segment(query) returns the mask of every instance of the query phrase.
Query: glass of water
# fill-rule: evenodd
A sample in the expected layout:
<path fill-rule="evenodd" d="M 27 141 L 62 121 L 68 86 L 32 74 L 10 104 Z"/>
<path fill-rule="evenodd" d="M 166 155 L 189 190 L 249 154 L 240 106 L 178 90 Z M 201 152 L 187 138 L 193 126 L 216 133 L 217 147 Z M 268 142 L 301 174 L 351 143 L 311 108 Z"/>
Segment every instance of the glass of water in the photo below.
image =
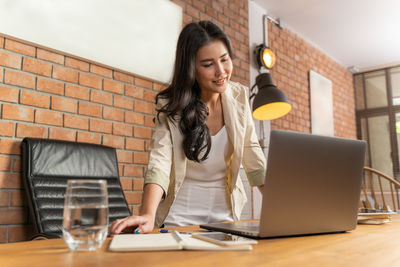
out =
<path fill-rule="evenodd" d="M 107 182 L 104 180 L 69 180 L 67 186 L 64 208 L 63 223 L 63 237 L 69 248 L 73 251 L 92 251 L 101 247 L 107 236 L 108 228 L 108 205 Z"/>

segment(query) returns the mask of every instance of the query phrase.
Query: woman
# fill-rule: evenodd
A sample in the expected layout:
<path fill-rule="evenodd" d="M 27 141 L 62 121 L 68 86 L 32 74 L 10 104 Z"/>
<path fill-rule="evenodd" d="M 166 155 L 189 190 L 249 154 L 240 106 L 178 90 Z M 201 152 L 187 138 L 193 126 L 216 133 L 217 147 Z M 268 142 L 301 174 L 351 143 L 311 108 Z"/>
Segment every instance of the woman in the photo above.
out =
<path fill-rule="evenodd" d="M 111 226 L 111 232 L 117 234 L 128 228 L 136 228 L 135 233 L 146 233 L 152 231 L 153 227 L 165 227 L 223 221 L 239 220 L 242 209 L 246 201 L 246 196 L 239 175 L 240 164 L 244 167 L 251 186 L 263 186 L 265 171 L 265 158 L 256 136 L 246 94 L 242 85 L 230 81 L 233 66 L 231 58 L 232 54 L 230 42 L 226 35 L 218 26 L 208 21 L 187 24 L 183 29 L 178 40 L 173 78 L 171 85 L 156 96 L 157 112 L 156 125 L 151 144 L 149 164 L 145 177 L 145 184 L 140 215 L 117 220 Z"/>

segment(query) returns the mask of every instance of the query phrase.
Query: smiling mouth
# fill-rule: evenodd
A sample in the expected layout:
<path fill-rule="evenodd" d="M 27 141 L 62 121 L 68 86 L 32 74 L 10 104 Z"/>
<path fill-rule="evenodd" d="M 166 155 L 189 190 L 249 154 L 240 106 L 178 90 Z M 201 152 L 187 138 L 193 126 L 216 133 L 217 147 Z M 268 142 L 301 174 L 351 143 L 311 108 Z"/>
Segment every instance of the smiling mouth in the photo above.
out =
<path fill-rule="evenodd" d="M 224 79 L 220 79 L 213 82 L 216 83 L 218 85 L 223 85 L 225 82 L 226 78 L 222 78 Z"/>

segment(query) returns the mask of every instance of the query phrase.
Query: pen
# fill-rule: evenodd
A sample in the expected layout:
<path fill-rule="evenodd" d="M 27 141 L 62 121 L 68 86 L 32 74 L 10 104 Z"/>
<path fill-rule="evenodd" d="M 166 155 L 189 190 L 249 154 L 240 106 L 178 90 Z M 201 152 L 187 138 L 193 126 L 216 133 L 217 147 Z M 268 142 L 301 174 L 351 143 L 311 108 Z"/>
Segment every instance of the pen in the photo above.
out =
<path fill-rule="evenodd" d="M 182 245 L 184 241 L 182 237 L 178 231 L 174 230 L 173 233 L 174 237 L 177 241 L 178 243 Z"/>

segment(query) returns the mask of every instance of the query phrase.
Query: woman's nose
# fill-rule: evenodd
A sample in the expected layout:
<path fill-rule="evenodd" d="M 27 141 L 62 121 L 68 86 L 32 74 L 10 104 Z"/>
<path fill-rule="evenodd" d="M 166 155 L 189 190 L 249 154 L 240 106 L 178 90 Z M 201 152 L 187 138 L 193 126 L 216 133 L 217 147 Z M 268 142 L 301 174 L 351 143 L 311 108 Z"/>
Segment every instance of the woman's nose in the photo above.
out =
<path fill-rule="evenodd" d="M 217 76 L 224 73 L 225 72 L 223 64 L 219 63 L 217 63 L 216 66 L 216 76 Z"/>

